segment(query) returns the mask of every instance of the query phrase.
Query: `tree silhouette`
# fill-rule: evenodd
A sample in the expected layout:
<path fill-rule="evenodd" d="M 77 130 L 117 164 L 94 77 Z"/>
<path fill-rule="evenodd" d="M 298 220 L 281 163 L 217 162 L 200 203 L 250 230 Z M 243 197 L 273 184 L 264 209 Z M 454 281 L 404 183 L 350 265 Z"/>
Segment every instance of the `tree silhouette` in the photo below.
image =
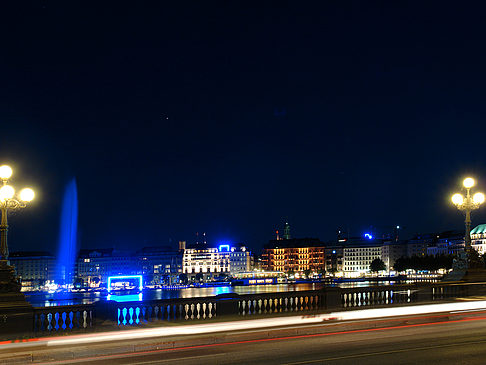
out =
<path fill-rule="evenodd" d="M 377 258 L 373 260 L 370 265 L 370 271 L 375 272 L 386 270 L 386 266 L 384 262 L 379 258 Z"/>

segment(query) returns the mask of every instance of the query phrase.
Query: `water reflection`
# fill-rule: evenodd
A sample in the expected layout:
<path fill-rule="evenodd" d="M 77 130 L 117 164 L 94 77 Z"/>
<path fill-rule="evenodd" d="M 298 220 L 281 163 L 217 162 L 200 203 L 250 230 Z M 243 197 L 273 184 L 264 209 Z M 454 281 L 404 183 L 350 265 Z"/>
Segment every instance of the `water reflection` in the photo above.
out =
<path fill-rule="evenodd" d="M 89 304 L 100 300 L 133 301 L 165 299 L 184 298 L 215 296 L 221 294 L 235 293 L 240 295 L 282 292 L 286 292 L 321 289 L 326 286 L 337 286 L 347 288 L 380 285 L 391 285 L 395 282 L 371 282 L 362 281 L 358 282 L 346 282 L 334 284 L 314 283 L 285 284 L 250 286 L 229 286 L 201 287 L 178 289 L 166 289 L 144 290 L 143 293 L 127 295 L 110 295 L 105 292 L 93 292 L 71 293 L 62 292 L 56 293 L 25 293 L 28 301 L 33 305 L 39 307 L 43 307 L 78 304 Z"/>
<path fill-rule="evenodd" d="M 114 295 L 110 294 L 109 293 L 106 297 L 107 300 L 112 300 L 118 302 L 125 302 L 138 301 L 142 301 L 143 299 L 143 292 L 138 294 Z"/>

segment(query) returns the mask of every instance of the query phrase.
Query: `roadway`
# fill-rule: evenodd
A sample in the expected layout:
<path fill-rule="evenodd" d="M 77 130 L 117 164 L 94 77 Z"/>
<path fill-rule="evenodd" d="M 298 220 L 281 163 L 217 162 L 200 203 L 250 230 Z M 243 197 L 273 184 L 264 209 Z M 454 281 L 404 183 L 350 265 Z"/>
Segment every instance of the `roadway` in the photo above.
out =
<path fill-rule="evenodd" d="M 94 358 L 80 359 L 78 363 L 89 364 L 195 364 L 284 364 L 288 365 L 307 364 L 373 364 L 482 364 L 486 363 L 486 312 L 483 316 L 459 319 L 455 321 L 426 324 L 397 326 L 379 329 L 343 331 L 331 334 L 294 336 L 273 339 L 240 341 L 213 345 L 203 345 L 125 354 L 121 355 L 101 356 Z"/>
<path fill-rule="evenodd" d="M 206 342 L 204 335 L 183 337 L 171 348 L 164 347 L 161 341 L 160 349 L 154 348 L 154 339 L 121 340 L 111 341 L 108 346 L 119 345 L 123 353 L 103 354 L 99 349 L 109 344 L 86 343 L 78 346 L 77 354 L 84 353 L 83 358 L 66 358 L 58 357 L 45 361 L 40 358 L 34 363 L 51 364 L 77 363 L 84 364 L 262 364 L 268 365 L 275 364 L 297 365 L 302 364 L 428 364 L 486 364 L 486 308 L 478 309 L 473 309 L 407 316 L 340 321 L 333 323 L 310 323 L 301 325 L 283 326 L 273 329 L 271 335 L 263 335 L 269 329 L 240 330 L 229 333 L 214 334 L 213 342 Z M 133 352 L 129 350 L 134 343 L 138 344 Z M 97 346 L 96 355 L 89 355 Z M 145 351 L 143 343 L 148 344 Z"/>

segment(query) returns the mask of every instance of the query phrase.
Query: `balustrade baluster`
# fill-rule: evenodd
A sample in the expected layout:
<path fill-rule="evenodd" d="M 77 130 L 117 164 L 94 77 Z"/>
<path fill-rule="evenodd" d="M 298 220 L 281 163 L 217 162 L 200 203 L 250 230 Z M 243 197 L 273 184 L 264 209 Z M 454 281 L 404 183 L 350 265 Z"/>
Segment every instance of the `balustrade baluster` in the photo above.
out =
<path fill-rule="evenodd" d="M 56 331 L 59 330 L 60 326 L 59 325 L 59 319 L 60 317 L 58 312 L 55 312 L 54 315 L 54 328 Z"/>
<path fill-rule="evenodd" d="M 87 328 L 88 325 L 87 322 L 88 313 L 85 309 L 83 312 L 83 328 Z"/>

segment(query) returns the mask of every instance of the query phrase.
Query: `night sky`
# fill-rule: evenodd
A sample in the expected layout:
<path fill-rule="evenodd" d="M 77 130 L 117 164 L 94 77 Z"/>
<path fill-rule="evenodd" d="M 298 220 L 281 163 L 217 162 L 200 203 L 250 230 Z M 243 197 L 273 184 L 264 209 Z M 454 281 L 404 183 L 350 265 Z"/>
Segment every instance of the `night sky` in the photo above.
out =
<path fill-rule="evenodd" d="M 449 202 L 450 194 L 458 189 L 464 175 L 471 174 L 480 180 L 478 188 L 486 192 L 486 8 L 479 3 L 370 1 L 270 2 L 126 2 L 10 1 L 0 4 L 0 162 L 14 166 L 13 186 L 31 185 L 39 195 L 32 205 L 10 218 L 9 250 L 56 250 L 63 191 L 70 179 L 76 177 L 79 197 L 79 237 L 82 248 L 107 247 L 134 249 L 147 245 L 177 245 L 178 240 L 195 241 L 195 232 L 207 232 L 208 242 L 244 242 L 257 252 L 288 219 L 294 236 L 333 240 L 339 226 L 356 236 L 370 230 L 385 232 L 398 224 L 404 228 L 404 235 L 462 228 L 462 216 Z M 473 215 L 473 225 L 486 222 L 486 207 Z"/>

